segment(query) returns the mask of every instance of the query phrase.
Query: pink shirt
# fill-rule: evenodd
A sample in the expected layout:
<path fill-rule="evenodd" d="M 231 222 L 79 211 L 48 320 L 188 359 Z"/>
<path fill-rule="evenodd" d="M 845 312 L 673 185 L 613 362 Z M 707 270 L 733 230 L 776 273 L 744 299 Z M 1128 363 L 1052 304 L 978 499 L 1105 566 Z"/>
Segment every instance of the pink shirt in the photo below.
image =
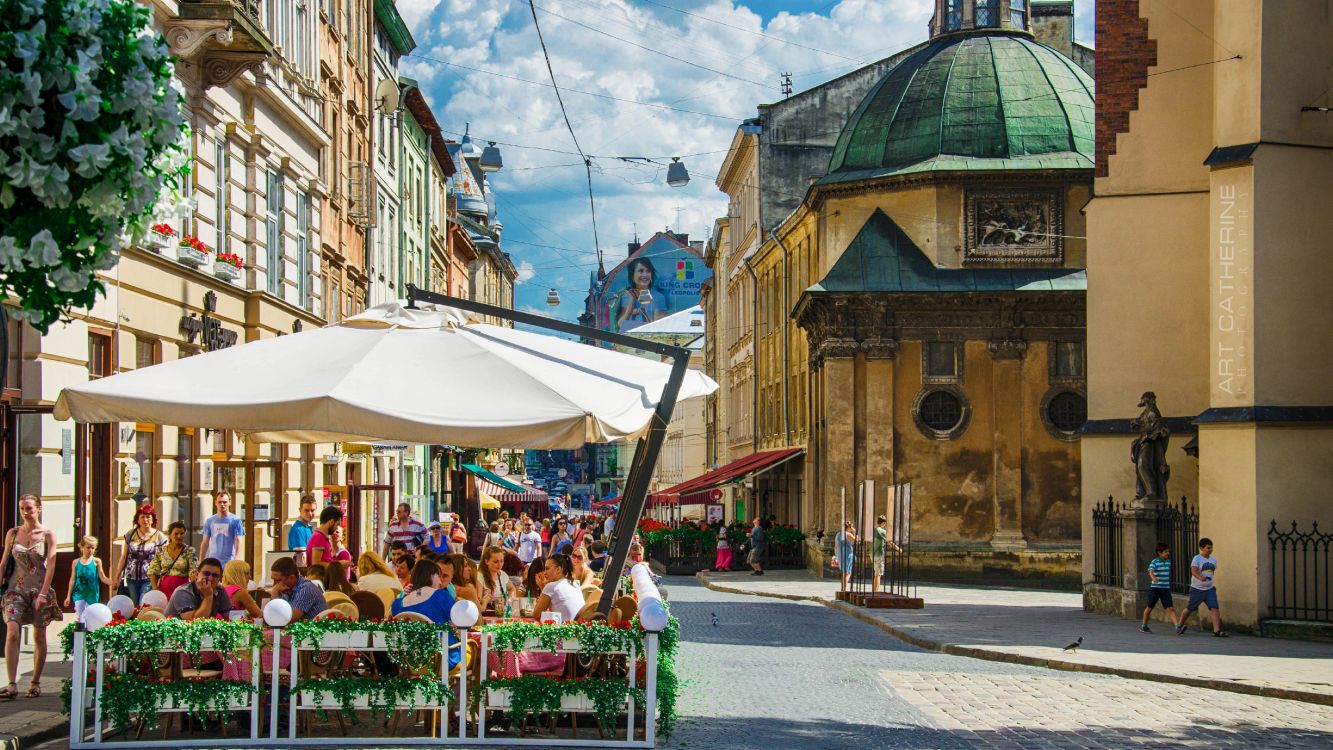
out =
<path fill-rule="evenodd" d="M 329 538 L 320 529 L 316 529 L 307 544 L 306 553 L 307 564 L 315 564 L 314 551 L 318 549 L 322 550 L 322 554 L 321 563 L 329 563 L 333 558 L 331 551 L 331 546 Z"/>

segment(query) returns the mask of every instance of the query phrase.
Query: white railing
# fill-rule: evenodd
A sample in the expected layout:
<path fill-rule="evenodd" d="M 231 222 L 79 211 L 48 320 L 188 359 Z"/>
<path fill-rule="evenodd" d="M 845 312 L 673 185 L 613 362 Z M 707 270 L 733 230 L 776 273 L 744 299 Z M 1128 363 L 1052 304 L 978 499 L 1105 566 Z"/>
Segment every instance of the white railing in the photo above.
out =
<path fill-rule="evenodd" d="M 119 670 L 124 673 L 124 660 L 109 659 L 102 645 L 89 653 L 86 629 L 74 631 L 69 747 L 73 749 L 112 747 L 283 747 L 338 744 L 348 746 L 391 745 L 490 745 L 548 747 L 555 745 L 577 747 L 654 748 L 657 731 L 657 662 L 660 631 L 667 626 L 666 610 L 646 565 L 638 564 L 630 571 L 645 632 L 642 640 L 645 665 L 643 686 L 635 685 L 637 656 L 634 646 L 604 655 L 625 657 L 630 692 L 624 709 L 625 732 L 598 739 L 498 736 L 487 733 L 486 710 L 506 710 L 510 695 L 469 685 L 465 645 L 462 669 L 458 670 L 455 700 L 444 704 L 415 702 L 411 705 L 379 707 L 388 710 L 440 710 L 439 730 L 432 730 L 432 736 L 394 737 L 299 736 L 298 710 L 341 710 L 341 705 L 317 705 L 301 691 L 300 652 L 317 650 L 366 652 L 387 651 L 382 634 L 361 631 L 325 634 L 318 645 L 292 642 L 286 694 L 287 727 L 280 737 L 279 714 L 282 707 L 282 661 L 284 627 L 271 627 L 266 649 L 273 653 L 269 691 L 261 692 L 261 648 L 251 648 L 251 681 L 254 689 L 247 700 L 233 705 L 233 712 L 250 714 L 249 737 L 153 740 L 115 737 L 103 715 L 104 677 L 111 662 L 120 661 Z M 456 608 L 452 625 L 459 644 L 467 644 L 477 618 L 476 607 Z M 494 636 L 482 628 L 474 641 L 480 658 L 469 666 L 489 674 L 488 659 Z M 569 696 L 568 704 L 562 703 L 562 712 L 588 713 L 594 711 L 591 699 Z M 449 682 L 447 634 L 440 632 L 440 682 Z M 643 696 L 643 739 L 635 739 L 637 710 L 632 689 L 641 687 Z M 585 654 L 577 641 L 564 641 L 556 652 Z M 261 714 L 267 698 L 269 720 L 267 736 L 261 736 Z M 532 637 L 520 651 L 550 652 Z M 159 713 L 191 711 L 188 707 L 169 705 L 157 707 Z M 458 732 L 449 736 L 449 718 L 457 719 Z M 162 653 L 185 654 L 184 648 L 163 648 Z M 477 705 L 476 717 L 469 720 L 469 704 Z M 93 685 L 88 685 L 88 674 L 94 674 Z"/>

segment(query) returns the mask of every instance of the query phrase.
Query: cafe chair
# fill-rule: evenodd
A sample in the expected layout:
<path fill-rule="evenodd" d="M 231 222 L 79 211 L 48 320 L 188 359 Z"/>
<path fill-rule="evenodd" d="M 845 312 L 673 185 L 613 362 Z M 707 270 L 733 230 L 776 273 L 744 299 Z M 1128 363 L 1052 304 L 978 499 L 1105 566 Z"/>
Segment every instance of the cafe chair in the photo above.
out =
<path fill-rule="evenodd" d="M 439 662 L 432 660 L 428 664 L 418 669 L 410 669 L 400 664 L 400 676 L 409 677 L 416 677 L 427 676 L 438 679 L 439 675 Z M 436 736 L 439 717 L 439 711 L 435 709 L 421 709 L 431 736 Z M 402 612 L 392 618 L 394 620 L 426 623 L 433 624 L 430 619 L 416 612 Z M 397 709 L 392 712 L 389 727 L 389 736 L 396 736 L 405 711 Z"/>
<path fill-rule="evenodd" d="M 383 601 L 375 592 L 357 591 L 351 595 L 351 599 L 358 611 L 360 620 L 379 620 L 385 618 L 387 611 Z"/>
<path fill-rule="evenodd" d="M 383 605 L 385 614 L 392 612 L 392 607 L 393 603 L 402 591 L 398 589 L 380 589 L 374 593 L 379 597 Z"/>
<path fill-rule="evenodd" d="M 342 592 L 330 591 L 323 594 L 326 604 L 331 605 L 339 603 L 351 603 L 352 601 L 350 597 Z"/>

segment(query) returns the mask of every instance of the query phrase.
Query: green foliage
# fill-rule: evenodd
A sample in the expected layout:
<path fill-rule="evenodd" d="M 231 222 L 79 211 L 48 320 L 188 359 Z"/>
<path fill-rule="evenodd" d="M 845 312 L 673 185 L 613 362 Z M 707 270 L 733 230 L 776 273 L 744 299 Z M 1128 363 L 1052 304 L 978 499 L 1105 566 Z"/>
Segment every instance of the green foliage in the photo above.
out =
<path fill-rule="evenodd" d="M 232 715 L 231 704 L 248 700 L 256 690 L 250 681 L 215 680 L 194 680 L 158 681 L 135 675 L 109 674 L 104 680 L 101 701 L 102 716 L 122 731 L 131 728 L 136 720 L 142 718 L 149 727 L 157 724 L 157 712 L 170 701 L 175 708 L 187 708 L 189 714 L 197 717 L 210 716 L 225 722 L 230 720 Z M 62 696 L 67 714 L 69 709 L 69 691 L 62 687 Z"/>
<path fill-rule="evenodd" d="M 248 621 L 235 621 L 216 619 L 200 619 L 188 622 L 180 619 L 134 620 L 114 622 L 87 634 L 86 646 L 92 654 L 101 645 L 108 657 L 131 657 L 166 650 L 185 652 L 197 663 L 203 651 L 215 651 L 230 654 L 247 651 L 264 643 L 262 628 Z M 72 650 L 72 624 L 61 633 L 61 643 L 67 654 Z M 211 641 L 206 648 L 205 640 Z"/>
<path fill-rule="evenodd" d="M 631 647 L 642 653 L 642 630 L 627 623 L 616 628 L 602 623 L 578 621 L 559 625 L 521 622 L 510 622 L 483 626 L 481 630 L 492 635 L 492 650 L 500 653 L 523 650 L 528 639 L 535 639 L 543 649 L 555 654 L 563 641 L 579 641 L 579 653 L 593 655 L 603 653 L 629 652 Z"/>
<path fill-rule="evenodd" d="M 627 679 L 590 678 L 582 679 L 563 679 L 545 675 L 531 674 L 517 677 L 500 677 L 489 679 L 481 683 L 482 690 L 508 690 L 510 695 L 510 712 L 516 717 L 543 712 L 556 712 L 561 710 L 562 697 L 584 694 L 593 702 L 595 714 L 603 729 L 614 725 L 618 718 L 627 709 L 626 700 L 632 696 L 640 705 L 643 700 L 643 689 L 631 688 Z"/>
<path fill-rule="evenodd" d="M 455 696 L 449 685 L 431 676 L 412 677 L 338 677 L 301 680 L 298 685 L 299 693 L 321 703 L 325 695 L 335 700 L 353 724 L 358 723 L 355 704 L 360 697 L 368 699 L 371 717 L 386 716 L 395 709 L 412 710 L 419 706 L 442 705 L 453 701 Z M 315 710 L 321 720 L 327 719 L 327 707 L 322 707 Z"/>

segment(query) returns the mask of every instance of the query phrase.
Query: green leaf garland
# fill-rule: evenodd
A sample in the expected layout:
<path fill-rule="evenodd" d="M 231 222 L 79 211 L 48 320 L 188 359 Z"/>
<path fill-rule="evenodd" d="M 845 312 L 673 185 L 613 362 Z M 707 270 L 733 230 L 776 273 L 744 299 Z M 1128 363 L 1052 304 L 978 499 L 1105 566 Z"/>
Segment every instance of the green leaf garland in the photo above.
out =
<path fill-rule="evenodd" d="M 585 695 L 594 703 L 594 712 L 599 723 L 605 729 L 614 725 L 626 708 L 626 701 L 630 696 L 641 705 L 643 701 L 643 690 L 637 687 L 631 688 L 625 678 L 562 679 L 545 675 L 530 674 L 516 677 L 497 677 L 482 682 L 480 686 L 484 691 L 508 690 L 510 698 L 509 713 L 518 717 L 533 713 L 561 711 L 561 699 L 567 696 Z"/>
<path fill-rule="evenodd" d="M 102 715 L 121 731 L 132 728 L 136 720 L 141 718 L 149 726 L 156 726 L 158 719 L 158 711 L 170 701 L 178 708 L 187 708 L 190 715 L 198 717 L 211 716 L 225 722 L 231 720 L 233 703 L 248 700 L 256 690 L 250 681 L 216 680 L 194 680 L 160 681 L 133 675 L 110 674 L 104 680 L 101 698 Z M 69 694 L 62 689 L 62 693 L 68 709 Z"/>
<path fill-rule="evenodd" d="M 430 676 L 413 677 L 350 677 L 316 678 L 298 681 L 298 689 L 301 694 L 319 702 L 324 695 L 334 698 L 353 724 L 357 724 L 356 700 L 367 697 L 371 716 L 386 716 L 394 710 L 414 710 L 419 705 L 445 704 L 456 700 L 450 685 Z M 328 707 L 320 707 L 315 710 L 321 720 L 327 720 Z M 424 696 L 424 701 L 417 700 L 419 696 Z"/>
<path fill-rule="evenodd" d="M 125 658 L 167 650 L 186 652 L 197 664 L 203 651 L 215 651 L 225 654 L 244 652 L 264 644 L 263 629 L 251 622 L 214 619 L 200 619 L 188 622 L 180 619 L 132 620 L 112 623 L 86 634 L 86 645 L 91 654 L 101 645 L 108 657 Z M 67 654 L 72 650 L 73 630 L 68 626 L 61 634 L 61 643 Z M 205 640 L 212 643 L 205 649 Z"/>

